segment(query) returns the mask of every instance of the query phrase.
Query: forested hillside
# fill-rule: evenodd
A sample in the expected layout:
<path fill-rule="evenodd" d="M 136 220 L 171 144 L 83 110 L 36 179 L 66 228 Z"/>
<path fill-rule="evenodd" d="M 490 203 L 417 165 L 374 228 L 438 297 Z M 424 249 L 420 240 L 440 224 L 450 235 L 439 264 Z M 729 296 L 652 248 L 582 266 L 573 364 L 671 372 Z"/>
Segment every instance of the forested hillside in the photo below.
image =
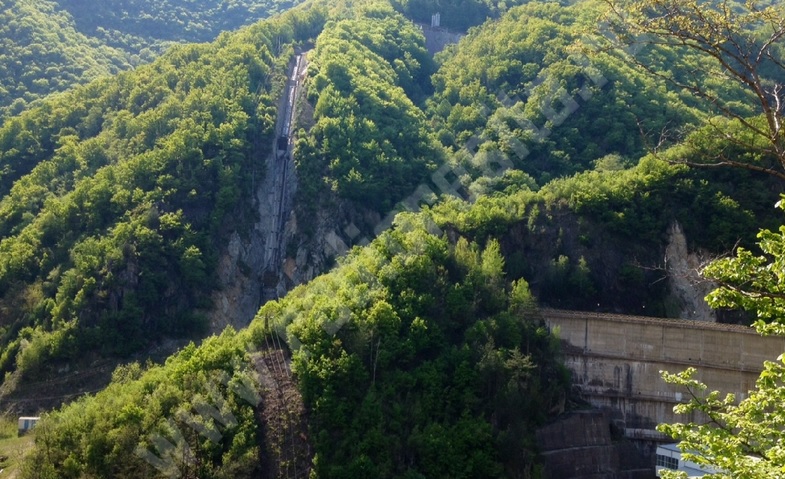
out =
<path fill-rule="evenodd" d="M 770 206 L 778 188 L 771 181 L 750 175 L 727 172 L 723 175 L 703 173 L 646 156 L 634 168 L 591 171 L 551 182 L 536 192 L 521 186 L 511 174 L 493 184 L 494 191 L 471 204 L 457 199 L 448 200 L 424 211 L 444 230 L 453 231 L 479 241 L 489 237 L 499 238 L 507 264 L 508 279 L 526 278 L 540 303 L 559 308 L 611 311 L 657 316 L 678 316 L 682 314 L 669 289 L 667 263 L 664 259 L 669 227 L 676 222 L 683 226 L 690 248 L 706 251 L 728 251 L 738 243 L 753 245 L 756 224 L 777 225 L 777 216 Z M 740 180 L 749 186 L 740 191 L 736 183 Z"/>
<path fill-rule="evenodd" d="M 216 0 L 195 2 L 175 0 L 169 1 L 123 1 L 87 2 L 79 0 L 6 0 L 0 13 L 0 117 L 20 113 L 28 104 L 49 94 L 63 91 L 75 85 L 84 84 L 99 77 L 111 75 L 151 61 L 173 43 L 212 41 L 223 31 L 230 31 L 289 8 L 299 2 L 263 0 L 234 1 Z"/>
<path fill-rule="evenodd" d="M 150 46 L 156 42 L 165 40 L 179 42 L 204 42 L 213 40 L 220 33 L 235 30 L 241 26 L 250 24 L 261 19 L 286 10 L 301 2 L 296 0 L 202 0 L 198 2 L 183 0 L 146 0 L 130 2 L 122 0 L 109 0 L 95 4 L 88 3 L 78 0 L 57 0 L 58 4 L 72 15 L 79 30 L 89 35 L 102 37 L 108 44 L 134 49 Z"/>
<path fill-rule="evenodd" d="M 56 3 L 45 0 L 11 0 L 4 3 L 0 16 L 0 119 L 7 115 L 21 112 L 26 104 L 54 92 L 63 91 L 74 85 L 85 83 L 98 77 L 112 74 L 131 68 L 131 59 L 126 52 L 103 44 L 99 41 L 88 37 L 76 29 L 70 16 L 58 8 Z"/>
<path fill-rule="evenodd" d="M 60 96 L 5 122 L 0 132 L 0 235 L 0 301 L 3 351 L 0 361 L 2 371 L 34 372 L 42 362 L 72 358 L 95 348 L 106 354 L 128 354 L 164 334 L 187 335 L 205 328 L 199 314 L 206 309 L 218 250 L 228 221 L 251 208 L 242 200 L 250 195 L 254 162 L 262 161 L 271 141 L 277 102 L 293 42 L 306 40 L 320 30 L 323 16 L 314 9 L 293 13 L 209 45 L 176 46 L 161 61 L 117 77 L 104 79 Z M 230 227 L 242 225 L 238 218 Z"/>
<path fill-rule="evenodd" d="M 118 368 L 108 389 L 45 415 L 23 477 L 267 477 L 272 424 L 261 410 L 259 393 L 284 395 L 259 359 L 282 340 L 309 420 L 308 430 L 286 431 L 311 448 L 310 472 L 317 477 L 538 477 L 542 473 L 533 431 L 574 403 L 557 344 L 538 316 L 537 305 L 677 317 L 684 309 L 673 294 L 666 250 L 673 230 L 683 229 L 690 251 L 719 256 L 741 245 L 754 248 L 755 228 L 781 223 L 773 206 L 784 188 L 766 172 L 776 160 L 749 131 L 764 120 L 743 84 L 717 74 L 708 59 L 681 45 L 651 44 L 632 53 L 620 50 L 603 28 L 607 3 L 602 1 L 497 3 L 361 0 L 336 3 L 312 1 L 205 44 L 176 45 L 150 64 L 45 99 L 0 124 L 0 364 L 4 392 L 87 356 L 125 358 L 164 338 L 203 338 L 220 268 L 256 226 L 261 199 L 281 192 L 258 190 L 265 161 L 287 161 L 275 129 L 294 51 L 309 50 L 305 96 L 293 102 L 297 196 L 293 215 L 279 217 L 290 270 L 303 258 L 321 257 L 335 268 L 263 305 L 249 327 L 192 344 L 161 365 L 135 363 Z M 87 11 L 84 3 L 65 1 L 83 32 L 89 29 L 124 54 L 183 38 L 203 41 L 258 8 L 253 2 L 208 2 L 193 16 L 194 2 L 108 2 Z M 415 24 L 438 6 L 456 29 L 476 25 L 463 40 L 431 59 Z M 327 233 L 333 244 L 346 233 L 360 244 L 341 257 L 302 238 Z M 758 169 L 693 168 L 730 157 Z M 694 80 L 726 103 L 678 86 Z M 401 204 L 414 211 L 399 215 L 388 231 L 383 218 Z M 47 21 L 71 22 L 68 16 L 52 13 Z M 240 261 L 222 273 L 251 269 Z M 724 118 L 722 105 L 731 105 L 735 119 Z M 276 374 L 287 375 L 285 359 Z"/>
<path fill-rule="evenodd" d="M 386 28 L 386 21 L 345 21 L 323 33 L 312 56 L 311 97 L 314 125 L 301 139 L 295 156 L 300 177 L 299 205 L 320 205 L 329 216 L 348 202 L 357 210 L 385 214 L 396 201 L 404 199 L 408 208 L 437 200 L 425 192 L 455 195 L 465 200 L 515 193 L 506 214 L 531 208 L 531 232 L 546 231 L 558 247 L 526 235 L 527 253 L 509 251 L 519 257 L 519 269 L 542 300 L 555 306 L 586 307 L 601 305 L 611 310 L 662 315 L 680 315 L 670 302 L 667 282 L 657 281 L 665 274 L 662 263 L 670 226 L 677 222 L 684 227 L 691 247 L 715 253 L 725 253 L 739 241 L 752 245 L 755 221 L 771 225 L 776 215 L 771 208 L 780 187 L 769 178 L 740 171 L 690 170 L 676 165 L 704 162 L 737 148 L 736 141 L 712 135 L 718 125 L 713 104 L 695 97 L 662 78 L 664 71 L 686 76 L 676 65 L 709 64 L 691 52 L 651 46 L 638 53 L 641 61 L 650 61 L 652 72 L 638 67 L 608 46 L 608 40 L 596 27 L 603 10 L 598 2 L 588 1 L 566 6 L 553 2 L 532 2 L 512 9 L 498 20 L 489 22 L 437 57 L 431 85 L 412 75 L 406 59 L 419 58 L 406 51 L 394 62 L 375 53 L 383 37 L 368 32 Z M 755 109 L 740 85 L 707 77 L 701 79 L 744 113 Z M 350 222 L 366 233 L 379 225 L 378 216 L 354 214 Z M 580 293 L 558 285 L 578 270 L 587 283 Z M 406 99 L 408 118 L 381 101 L 387 97 Z M 642 170 L 634 168 L 654 142 L 659 149 Z M 549 220 L 553 211 L 571 217 L 572 226 Z M 484 225 L 501 234 L 508 223 L 493 224 Z M 318 220 L 304 213 L 299 221 L 309 226 Z M 448 209 L 459 209 L 459 203 L 450 202 Z M 366 93 L 370 86 L 381 98 Z M 609 263 L 608 248 L 616 251 Z M 636 281 L 613 280 L 630 276 Z M 701 126 L 711 117 L 713 126 Z M 433 134 L 443 147 L 434 146 Z M 417 118 L 424 109 L 427 120 Z"/>
<path fill-rule="evenodd" d="M 509 157 L 515 167 L 531 175 L 540 186 L 554 178 L 593 168 L 594 162 L 608 155 L 615 155 L 623 165 L 634 164 L 648 146 L 680 140 L 690 127 L 696 127 L 709 109 L 710 103 L 701 104 L 693 95 L 674 89 L 662 78 L 632 65 L 615 51 L 605 48 L 603 32 L 597 29 L 603 11 L 602 3 L 590 0 L 564 7 L 554 2 L 533 2 L 513 9 L 501 19 L 474 31 L 452 50 L 442 53 L 440 69 L 433 79 L 435 92 L 428 105 L 441 141 L 459 155 L 471 140 L 472 149 L 498 151 Z M 648 47 L 637 54 L 643 62 L 651 59 L 652 69 L 662 74 L 671 71 L 676 61 L 701 63 L 689 53 Z M 731 98 L 744 99 L 741 88 L 733 82 L 717 85 Z M 475 175 L 482 174 L 478 169 L 482 154 L 460 163 Z M 701 80 L 713 86 L 718 82 L 707 76 Z"/>
<path fill-rule="evenodd" d="M 319 37 L 311 57 L 311 87 L 309 99 L 314 105 L 314 126 L 299 144 L 296 157 L 301 187 L 300 200 L 311 204 L 324 195 L 325 191 L 383 212 L 387 211 L 408 192 L 414 189 L 444 158 L 428 130 L 425 116 L 415 103 L 424 99 L 429 90 L 429 78 L 435 67 L 424 46 L 421 33 L 408 21 L 388 6 L 374 5 L 356 18 L 344 20 L 325 30 Z"/>
<path fill-rule="evenodd" d="M 137 364 L 117 370 L 114 383 L 105 392 L 81 400 L 51 416 L 38 432 L 40 446 L 27 462 L 27 477 L 157 477 L 169 470 L 145 458 L 160 457 L 189 477 L 256 477 L 263 464 L 257 439 L 264 424 L 254 414 L 255 401 L 247 388 L 258 388 L 253 359 L 273 334 L 284 339 L 294 352 L 293 368 L 311 415 L 310 435 L 315 454 L 313 472 L 319 477 L 515 477 L 537 468 L 533 428 L 564 407 L 567 394 L 567 374 L 556 361 L 554 340 L 538 320 L 526 282 L 507 282 L 498 243 L 490 239 L 484 246 L 460 238 L 455 244 L 428 233 L 416 217 L 396 231 L 385 233 L 367 248 L 353 252 L 334 271 L 291 292 L 285 299 L 265 305 L 247 330 L 211 338 L 200 347 L 190 346 L 162 365 L 145 371 Z M 212 434 L 198 435 L 188 414 L 219 400 L 224 426 L 203 417 Z M 168 452 L 155 435 L 178 445 Z M 183 460 L 179 455 L 187 446 L 194 456 Z"/>

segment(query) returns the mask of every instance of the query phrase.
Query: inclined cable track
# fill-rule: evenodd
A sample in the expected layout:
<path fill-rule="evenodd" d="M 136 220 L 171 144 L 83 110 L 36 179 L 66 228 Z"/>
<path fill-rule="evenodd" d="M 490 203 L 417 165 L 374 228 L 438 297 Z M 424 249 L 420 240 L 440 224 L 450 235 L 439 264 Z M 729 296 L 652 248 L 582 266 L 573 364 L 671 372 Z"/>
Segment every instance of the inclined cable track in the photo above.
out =
<path fill-rule="evenodd" d="M 278 380 L 274 380 L 275 388 L 275 396 L 279 407 L 282 412 L 285 423 L 282 428 L 284 437 L 280 447 L 280 454 L 279 461 L 281 472 L 288 478 L 307 477 L 308 470 L 298 471 L 298 458 L 295 431 L 296 424 L 293 418 L 293 412 L 287 403 L 284 395 L 284 391 Z M 267 347 L 267 354 L 264 355 L 263 360 L 278 378 L 280 380 L 291 380 L 292 376 L 283 349 L 283 341 L 277 332 L 270 330 L 269 335 L 265 333 L 265 343 Z"/>
<path fill-rule="evenodd" d="M 292 412 L 288 404 L 285 404 L 285 398 L 282 397 L 282 405 L 284 409 L 288 427 L 286 428 L 289 441 L 291 448 L 291 463 L 295 478 L 299 477 L 297 469 L 297 460 L 296 441 L 294 431 L 295 425 L 292 416 Z M 276 350 L 277 350 L 276 358 L 280 361 L 280 366 L 283 373 L 291 382 L 291 372 L 287 365 L 287 362 L 284 353 L 282 341 L 277 332 L 272 333 L 272 340 L 274 344 L 277 342 Z"/>
<path fill-rule="evenodd" d="M 276 143 L 273 157 L 275 162 L 272 166 L 275 175 L 274 190 L 268 196 L 273 206 L 272 233 L 269 238 L 274 242 L 268 250 L 269 254 L 263 273 L 280 276 L 285 217 L 287 209 L 286 184 L 289 171 L 289 164 L 292 160 L 291 141 L 294 122 L 299 80 L 303 63 L 303 57 L 301 53 L 295 57 L 295 63 L 284 90 L 286 97 L 284 101 L 283 120 Z M 282 415 L 280 424 L 282 436 L 279 446 L 279 477 L 293 478 L 308 477 L 309 471 L 307 467 L 303 470 L 298 470 L 298 450 L 295 430 L 298 421 L 295 421 L 296 405 L 288 405 L 282 385 L 284 381 L 292 382 L 292 375 L 284 351 L 284 340 L 273 328 L 269 328 L 265 337 L 266 353 L 261 357 L 272 373 L 275 391 L 270 391 L 274 396 Z M 278 297 L 276 285 L 264 284 L 262 288 L 262 303 Z M 306 444 L 308 457 L 310 457 L 310 444 Z"/>
<path fill-rule="evenodd" d="M 284 90 L 283 108 L 281 113 L 282 121 L 278 131 L 273 154 L 274 162 L 270 169 L 274 173 L 273 189 L 268 196 L 272 209 L 271 233 L 269 237 L 271 244 L 267 249 L 267 261 L 261 275 L 267 278 L 262 286 L 261 303 L 278 298 L 278 284 L 272 285 L 268 283 L 271 277 L 277 277 L 280 283 L 281 266 L 285 221 L 288 203 L 286 186 L 289 174 L 289 164 L 292 160 L 292 133 L 294 126 L 300 74 L 303 66 L 303 54 L 297 54 L 295 58 L 294 66 L 286 79 Z"/>

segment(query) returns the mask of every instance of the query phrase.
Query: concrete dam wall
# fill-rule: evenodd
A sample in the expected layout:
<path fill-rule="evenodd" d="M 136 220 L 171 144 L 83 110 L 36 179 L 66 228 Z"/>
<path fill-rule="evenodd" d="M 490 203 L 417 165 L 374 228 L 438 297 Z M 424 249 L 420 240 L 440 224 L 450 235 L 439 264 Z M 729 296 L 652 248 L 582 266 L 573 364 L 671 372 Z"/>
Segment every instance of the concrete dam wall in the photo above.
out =
<path fill-rule="evenodd" d="M 654 428 L 661 422 L 686 422 L 700 419 L 673 414 L 673 405 L 687 400 L 686 390 L 664 383 L 659 371 L 679 372 L 691 366 L 699 370 L 695 378 L 708 385 L 709 389 L 735 394 L 737 400 L 744 399 L 753 388 L 765 361 L 772 361 L 785 351 L 785 337 L 761 337 L 754 329 L 742 326 L 703 322 L 543 309 L 542 314 L 547 324 L 564 342 L 565 363 L 573 374 L 573 384 L 590 404 L 596 407 L 609 408 L 621 413 L 626 437 L 640 439 L 664 439 Z"/>

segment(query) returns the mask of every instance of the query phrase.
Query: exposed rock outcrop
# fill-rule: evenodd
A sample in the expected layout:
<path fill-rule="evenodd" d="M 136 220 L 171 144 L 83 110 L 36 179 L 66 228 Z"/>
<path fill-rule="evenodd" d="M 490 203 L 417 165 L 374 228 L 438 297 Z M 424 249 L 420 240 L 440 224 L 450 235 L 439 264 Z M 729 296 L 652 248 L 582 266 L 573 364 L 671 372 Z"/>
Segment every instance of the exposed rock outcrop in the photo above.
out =
<path fill-rule="evenodd" d="M 297 183 L 294 163 L 291 152 L 291 138 L 284 133 L 293 131 L 292 125 L 284 125 L 295 117 L 289 115 L 290 95 L 294 94 L 290 104 L 296 113 L 299 88 L 285 88 L 278 106 L 279 115 L 272 144 L 265 150 L 270 152 L 258 161 L 258 170 L 254 172 L 254 196 L 252 200 L 255 218 L 249 231 L 232 233 L 226 246 L 220 257 L 217 271 L 219 287 L 212 297 L 214 307 L 208 314 L 210 329 L 215 333 L 230 325 L 238 328 L 247 326 L 263 303 L 285 293 L 287 285 L 281 273 L 282 250 L 286 242 L 285 226 L 290 216 Z M 287 87 L 301 81 L 305 70 L 305 61 L 300 62 L 299 57 L 290 64 Z M 290 139 L 285 150 L 279 141 L 281 137 Z"/>
<path fill-rule="evenodd" d="M 678 317 L 685 319 L 712 321 L 716 322 L 716 312 L 709 307 L 704 298 L 717 286 L 713 283 L 701 277 L 700 270 L 706 259 L 700 252 L 689 252 L 687 244 L 687 240 L 681 226 L 678 222 L 673 222 L 670 227 L 668 233 L 668 242 L 665 252 L 665 265 L 669 277 L 671 297 L 678 308 Z"/>

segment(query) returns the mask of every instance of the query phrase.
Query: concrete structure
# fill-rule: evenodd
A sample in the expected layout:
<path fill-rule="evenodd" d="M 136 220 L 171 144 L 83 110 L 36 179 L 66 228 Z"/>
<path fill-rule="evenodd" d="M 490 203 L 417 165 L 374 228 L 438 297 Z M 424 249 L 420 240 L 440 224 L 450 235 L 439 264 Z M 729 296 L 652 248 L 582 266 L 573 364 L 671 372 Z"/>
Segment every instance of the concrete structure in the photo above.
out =
<path fill-rule="evenodd" d="M 19 417 L 18 422 L 18 435 L 21 436 L 25 434 L 31 430 L 36 424 L 41 417 Z"/>
<path fill-rule="evenodd" d="M 565 362 L 573 374 L 573 384 L 590 404 L 596 407 L 613 409 L 621 414 L 625 437 L 661 441 L 666 439 L 654 429 L 658 423 L 695 421 L 700 418 L 680 416 L 673 414 L 673 405 L 686 400 L 686 390 L 664 383 L 659 371 L 680 372 L 691 366 L 698 369 L 697 379 L 707 384 L 711 390 L 735 394 L 738 401 L 752 390 L 766 360 L 772 361 L 785 351 L 785 337 L 762 337 L 749 327 L 702 322 L 543 309 L 542 314 L 547 324 L 565 343 Z"/>
<path fill-rule="evenodd" d="M 550 479 L 652 479 L 653 469 L 636 448 L 631 441 L 620 440 L 619 432 L 609 426 L 612 420 L 611 414 L 607 411 L 591 410 L 569 412 L 536 432 L 537 443 L 544 468 L 542 478 Z"/>
<path fill-rule="evenodd" d="M 662 477 L 662 470 L 680 471 L 687 473 L 688 478 L 697 478 L 709 474 L 719 473 L 721 471 L 713 467 L 702 466 L 696 463 L 683 459 L 676 443 L 662 445 L 658 447 L 656 453 L 656 477 Z"/>
<path fill-rule="evenodd" d="M 433 27 L 426 24 L 418 24 L 422 31 L 426 41 L 426 48 L 432 56 L 441 51 L 448 45 L 456 43 L 465 35 L 462 33 L 448 31 L 440 27 Z"/>

